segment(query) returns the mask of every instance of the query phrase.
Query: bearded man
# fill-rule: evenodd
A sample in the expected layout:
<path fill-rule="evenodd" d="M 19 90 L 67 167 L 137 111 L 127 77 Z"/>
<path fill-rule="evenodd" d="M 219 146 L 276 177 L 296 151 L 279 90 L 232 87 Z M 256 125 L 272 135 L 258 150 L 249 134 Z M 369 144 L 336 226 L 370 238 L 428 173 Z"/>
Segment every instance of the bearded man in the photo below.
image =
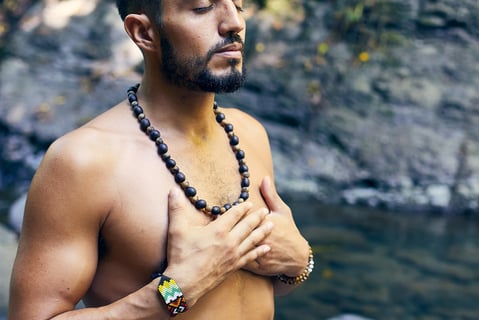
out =
<path fill-rule="evenodd" d="M 219 107 L 215 102 L 215 93 L 236 91 L 243 84 L 245 77 L 243 56 L 245 25 L 241 0 L 171 0 L 141 1 L 119 0 L 117 4 L 126 32 L 143 53 L 145 70 L 141 84 L 125 90 L 125 100 L 81 127 L 60 138 L 50 146 L 32 182 L 27 202 L 22 233 L 12 276 L 9 315 L 10 320 L 55 319 L 168 319 L 176 315 L 182 319 L 266 320 L 274 318 L 274 295 L 287 293 L 307 278 L 313 267 L 311 248 L 296 226 L 290 209 L 279 197 L 274 186 L 273 167 L 267 134 L 263 126 L 249 115 L 237 109 Z M 82 299 L 87 307 L 75 311 L 75 306 Z"/>

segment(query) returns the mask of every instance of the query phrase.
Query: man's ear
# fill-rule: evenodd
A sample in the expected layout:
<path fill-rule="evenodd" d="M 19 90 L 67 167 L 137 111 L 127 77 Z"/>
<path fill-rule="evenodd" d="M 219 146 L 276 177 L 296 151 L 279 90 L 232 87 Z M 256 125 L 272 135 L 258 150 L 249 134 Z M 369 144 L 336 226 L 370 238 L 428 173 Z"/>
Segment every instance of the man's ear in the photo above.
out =
<path fill-rule="evenodd" d="M 155 25 L 151 23 L 150 19 L 144 14 L 131 14 L 126 16 L 124 22 L 124 27 L 127 33 L 134 43 L 143 51 L 152 51 L 156 49 L 155 38 Z"/>

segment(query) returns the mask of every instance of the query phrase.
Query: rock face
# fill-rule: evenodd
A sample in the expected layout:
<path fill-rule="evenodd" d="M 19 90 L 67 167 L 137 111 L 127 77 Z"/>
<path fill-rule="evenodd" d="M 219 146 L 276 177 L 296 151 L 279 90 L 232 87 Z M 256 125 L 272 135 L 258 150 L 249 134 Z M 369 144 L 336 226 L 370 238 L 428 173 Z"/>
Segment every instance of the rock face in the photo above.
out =
<path fill-rule="evenodd" d="M 237 106 L 253 114 L 263 122 L 270 133 L 278 188 L 286 197 L 314 199 L 326 203 L 348 203 L 408 210 L 479 211 L 479 38 L 479 3 L 475 0 L 441 0 L 375 1 L 385 7 L 364 8 L 357 20 L 341 20 L 342 14 L 353 7 L 339 8 L 325 1 L 303 1 L 305 10 L 284 18 L 264 11 L 249 18 L 247 46 L 249 81 L 239 93 L 219 97 L 221 104 Z M 124 98 L 126 88 L 139 79 L 138 67 L 141 60 L 138 50 L 127 39 L 113 4 L 109 1 L 45 0 L 31 9 L 23 18 L 8 44 L 6 58 L 0 62 L 0 138 L 2 158 L 0 186 L 25 190 L 32 173 L 46 146 L 56 137 L 76 127 Z M 401 10 L 392 21 L 382 23 L 374 13 L 399 3 Z M 375 30 L 374 37 L 363 30 Z M 352 39 L 367 39 L 364 43 Z"/>
<path fill-rule="evenodd" d="M 1 225 L 0 226 L 0 257 L 2 257 L 0 260 L 0 319 L 2 319 L 2 314 L 6 313 L 8 306 L 9 286 L 10 282 L 10 278 L 12 267 L 16 252 L 17 242 L 16 235 Z"/>

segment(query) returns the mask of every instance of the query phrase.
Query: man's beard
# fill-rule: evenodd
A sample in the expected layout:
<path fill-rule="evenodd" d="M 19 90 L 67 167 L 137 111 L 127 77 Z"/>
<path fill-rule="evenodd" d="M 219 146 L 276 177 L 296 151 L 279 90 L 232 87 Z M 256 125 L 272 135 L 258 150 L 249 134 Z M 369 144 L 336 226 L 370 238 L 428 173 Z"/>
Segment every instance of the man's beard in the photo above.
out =
<path fill-rule="evenodd" d="M 244 84 L 246 77 L 246 69 L 243 62 L 241 72 L 236 68 L 240 61 L 236 59 L 229 60 L 230 70 L 226 75 L 214 75 L 208 68 L 208 63 L 218 49 L 226 45 L 236 42 L 243 44 L 241 37 L 236 34 L 230 36 L 210 50 L 204 57 L 191 58 L 182 60 L 179 60 L 175 51 L 167 37 L 163 33 L 161 38 L 162 68 L 165 75 L 172 83 L 178 86 L 193 90 L 218 93 L 227 93 L 236 91 Z"/>

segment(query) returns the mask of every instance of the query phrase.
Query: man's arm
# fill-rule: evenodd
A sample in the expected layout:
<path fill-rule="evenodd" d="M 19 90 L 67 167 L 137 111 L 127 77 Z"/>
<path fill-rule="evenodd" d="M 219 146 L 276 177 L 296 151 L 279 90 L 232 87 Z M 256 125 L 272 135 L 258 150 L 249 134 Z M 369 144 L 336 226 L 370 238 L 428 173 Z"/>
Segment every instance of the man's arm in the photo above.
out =
<path fill-rule="evenodd" d="M 75 306 L 87 291 L 94 277 L 97 264 L 97 243 L 99 230 L 112 206 L 115 190 L 101 178 L 105 169 L 96 165 L 94 159 L 70 149 L 78 145 L 69 143 L 66 147 L 60 143 L 50 148 L 32 183 L 25 212 L 24 224 L 12 275 L 9 312 L 9 320 L 56 319 L 169 319 L 169 314 L 157 291 L 158 282 L 154 280 L 139 290 L 107 306 L 74 310 Z M 231 215 L 217 219 L 214 223 L 201 227 L 195 227 L 194 233 L 184 229 L 190 214 L 195 210 L 182 194 L 172 192 L 169 199 L 170 233 L 169 243 L 174 243 L 178 252 L 168 252 L 169 265 L 164 274 L 175 279 L 184 292 L 187 302 L 191 306 L 203 295 L 217 285 L 231 272 L 266 253 L 269 247 L 259 244 L 271 230 L 271 224 L 261 224 L 266 214 L 260 209 L 243 218 L 251 206 L 246 203 L 231 209 Z M 215 266 L 225 262 L 230 262 L 224 269 L 217 270 Z M 201 272 L 196 267 L 199 260 L 202 264 Z"/>
<path fill-rule="evenodd" d="M 273 248 L 268 254 L 256 260 L 257 264 L 257 272 L 276 277 L 274 281 L 275 295 L 285 295 L 292 291 L 297 285 L 287 284 L 279 280 L 276 276 L 281 275 L 288 277 L 293 278 L 305 273 L 310 266 L 310 247 L 307 241 L 301 234 L 294 221 L 291 209 L 282 200 L 276 191 L 273 181 L 270 177 L 265 177 L 262 182 L 260 189 L 264 199 L 270 211 L 270 215 L 264 220 L 275 224 L 275 230 L 264 242 Z"/>
<path fill-rule="evenodd" d="M 307 270 L 309 263 L 310 248 L 308 242 L 301 234 L 295 223 L 292 211 L 282 200 L 276 191 L 274 183 L 274 173 L 272 157 L 268 135 L 264 127 L 256 120 L 244 113 L 241 113 L 242 125 L 239 127 L 247 127 L 249 131 L 244 133 L 245 136 L 249 135 L 255 142 L 251 144 L 254 148 L 250 152 L 260 159 L 259 162 L 265 166 L 266 175 L 261 182 L 260 186 L 260 190 L 262 197 L 270 211 L 270 213 L 265 220 L 274 223 L 274 230 L 264 243 L 271 247 L 271 251 L 261 258 L 247 265 L 246 269 L 257 274 L 267 276 L 271 276 L 274 280 L 275 295 L 284 295 L 292 291 L 297 286 L 286 284 L 278 280 L 276 276 L 281 274 L 290 277 L 295 277 L 301 275 Z"/>

